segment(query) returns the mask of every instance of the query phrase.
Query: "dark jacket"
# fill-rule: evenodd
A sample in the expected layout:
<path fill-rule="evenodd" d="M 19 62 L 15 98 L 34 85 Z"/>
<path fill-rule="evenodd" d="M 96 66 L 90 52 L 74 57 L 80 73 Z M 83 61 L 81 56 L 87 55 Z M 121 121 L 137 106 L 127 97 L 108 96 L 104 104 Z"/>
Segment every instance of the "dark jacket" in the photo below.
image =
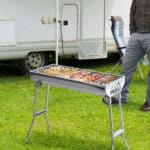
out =
<path fill-rule="evenodd" d="M 130 33 L 138 32 L 141 33 L 146 32 L 150 32 L 150 0 L 133 0 L 132 3 L 130 10 Z"/>

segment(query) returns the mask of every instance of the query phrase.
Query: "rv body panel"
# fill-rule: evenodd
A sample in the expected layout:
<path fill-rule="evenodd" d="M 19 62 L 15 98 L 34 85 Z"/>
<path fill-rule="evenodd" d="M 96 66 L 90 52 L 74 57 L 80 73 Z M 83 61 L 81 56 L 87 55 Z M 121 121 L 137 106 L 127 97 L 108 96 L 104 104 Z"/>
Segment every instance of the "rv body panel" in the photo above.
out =
<path fill-rule="evenodd" d="M 60 38 L 59 47 L 59 55 L 70 55 L 74 56 L 79 59 L 89 59 L 106 58 L 109 50 L 114 49 L 114 44 L 112 36 L 110 30 L 109 21 L 108 21 L 111 15 L 122 15 L 123 12 L 125 17 L 129 9 L 129 4 L 125 3 L 127 6 L 122 13 L 122 2 L 119 2 L 119 0 L 79 0 L 59 0 L 59 7 L 60 11 L 59 18 L 60 25 L 59 28 L 59 40 Z M 2 35 L 0 38 L 0 60 L 23 59 L 27 55 L 32 52 L 55 52 L 56 43 L 55 40 L 55 36 L 56 32 L 55 27 L 55 22 L 49 23 L 49 19 L 56 17 L 55 10 L 56 6 L 55 4 L 55 0 L 18 0 L 1 0 L 0 11 L 0 34 Z M 46 17 L 46 23 L 43 24 L 41 21 L 42 17 Z M 119 8 L 117 12 L 114 11 Z M 120 6 L 121 4 L 121 7 L 118 6 L 118 2 Z M 128 19 L 128 15 L 127 18 L 125 21 Z"/>

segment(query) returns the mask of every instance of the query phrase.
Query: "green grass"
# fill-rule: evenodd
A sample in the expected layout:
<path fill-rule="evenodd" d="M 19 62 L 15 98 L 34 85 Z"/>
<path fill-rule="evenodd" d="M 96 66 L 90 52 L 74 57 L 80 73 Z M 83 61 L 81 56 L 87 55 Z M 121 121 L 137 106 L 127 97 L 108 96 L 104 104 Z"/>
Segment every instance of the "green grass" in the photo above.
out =
<path fill-rule="evenodd" d="M 28 76 L 22 75 L 18 75 L 12 66 L 4 66 L 0 68 L 0 135 L 0 150 L 106 150 L 110 149 L 110 134 L 109 115 L 108 106 L 102 103 L 102 97 L 97 95 L 81 92 L 74 90 L 51 86 L 50 88 L 49 97 L 48 117 L 50 121 L 51 127 L 50 133 L 47 133 L 45 121 L 42 115 L 36 118 L 35 124 L 31 133 L 29 144 L 24 144 L 25 137 L 32 118 L 34 91 L 34 83 Z M 144 101 L 146 89 L 146 77 L 149 67 L 141 65 L 145 80 L 142 80 L 138 71 L 135 72 L 130 88 L 129 100 L 127 104 L 123 105 L 123 113 L 125 128 L 125 132 L 128 143 L 131 150 L 149 150 L 150 140 L 150 112 L 142 112 L 138 110 Z M 79 67 L 91 69 L 99 71 L 108 72 L 110 71 L 118 58 L 113 59 L 109 59 L 105 60 L 75 61 L 72 64 L 65 60 L 60 60 L 60 63 L 66 65 L 72 65 Z M 38 105 L 38 109 L 42 109 L 44 104 L 45 88 L 45 84 L 39 89 Z M 125 147 L 120 136 L 115 139 L 115 150 L 125 150 Z M 119 128 L 118 110 L 118 106 L 113 106 L 115 129 Z M 120 65 L 113 73 L 119 74 L 120 70 Z"/>

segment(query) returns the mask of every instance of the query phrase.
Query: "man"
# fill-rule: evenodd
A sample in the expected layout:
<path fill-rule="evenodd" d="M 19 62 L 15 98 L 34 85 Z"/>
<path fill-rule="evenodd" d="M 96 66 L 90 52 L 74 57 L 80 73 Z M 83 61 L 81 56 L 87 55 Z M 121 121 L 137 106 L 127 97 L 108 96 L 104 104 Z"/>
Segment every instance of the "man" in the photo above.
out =
<path fill-rule="evenodd" d="M 146 53 L 149 61 L 150 63 L 150 0 L 133 0 L 132 3 L 130 11 L 130 30 L 131 36 L 128 42 L 126 54 L 123 60 L 121 74 L 125 76 L 125 84 L 122 90 L 121 95 L 121 99 L 122 103 L 126 103 L 127 102 L 128 94 L 128 90 L 130 82 L 131 82 L 132 76 L 136 68 L 138 62 Z M 148 84 L 147 88 L 146 99 L 144 103 L 141 107 L 140 109 L 143 111 L 150 111 L 150 72 L 149 70 L 148 77 Z M 116 99 L 115 96 L 112 100 L 112 104 L 114 104 L 118 103 L 117 97 Z M 104 98 L 104 102 L 107 103 L 108 103 L 108 99 L 106 98 Z"/>

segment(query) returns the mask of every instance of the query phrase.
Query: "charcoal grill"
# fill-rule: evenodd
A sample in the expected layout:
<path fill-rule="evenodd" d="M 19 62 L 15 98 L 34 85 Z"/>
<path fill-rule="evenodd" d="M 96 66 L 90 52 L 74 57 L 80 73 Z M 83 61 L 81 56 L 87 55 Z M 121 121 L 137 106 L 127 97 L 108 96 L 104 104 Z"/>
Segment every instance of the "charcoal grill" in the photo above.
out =
<path fill-rule="evenodd" d="M 47 66 L 36 69 L 30 72 L 31 74 L 31 78 L 34 80 L 35 84 L 34 106 L 33 113 L 33 118 L 26 137 L 25 142 L 28 143 L 31 131 L 33 127 L 34 123 L 36 117 L 42 114 L 46 115 L 45 116 L 45 120 L 47 124 L 47 128 L 49 132 L 50 126 L 47 115 L 48 107 L 48 99 L 49 85 L 53 85 L 66 88 L 78 90 L 100 95 L 103 96 L 107 96 L 109 99 L 109 114 L 110 120 L 111 140 L 112 140 L 111 147 L 112 150 L 114 149 L 114 140 L 117 136 L 122 135 L 122 137 L 127 149 L 129 149 L 128 146 L 125 136 L 124 130 L 124 126 L 122 112 L 121 99 L 121 95 L 120 93 L 123 87 L 125 79 L 125 77 L 120 75 L 114 75 L 106 73 L 89 70 L 78 68 L 66 66 L 52 64 Z M 98 79 L 94 81 L 85 81 L 79 80 L 76 78 L 63 76 L 63 72 L 62 75 L 60 70 L 60 74 L 54 75 L 56 74 L 47 74 L 43 71 L 47 69 L 51 69 L 53 67 L 61 67 L 70 69 L 74 69 L 81 72 L 83 71 L 87 71 L 90 75 L 94 74 L 98 74 L 104 77 L 109 76 L 113 76 L 113 79 L 109 81 L 105 82 L 103 82 L 99 79 Z M 111 101 L 112 103 L 112 97 L 116 95 L 118 95 L 119 99 L 119 109 L 120 127 L 121 128 L 116 131 L 114 131 L 113 124 L 113 119 L 112 114 L 113 114 Z M 36 106 L 38 93 L 38 89 L 42 84 L 46 84 L 47 86 L 46 90 L 45 107 L 43 110 L 39 111 L 36 110 Z"/>

